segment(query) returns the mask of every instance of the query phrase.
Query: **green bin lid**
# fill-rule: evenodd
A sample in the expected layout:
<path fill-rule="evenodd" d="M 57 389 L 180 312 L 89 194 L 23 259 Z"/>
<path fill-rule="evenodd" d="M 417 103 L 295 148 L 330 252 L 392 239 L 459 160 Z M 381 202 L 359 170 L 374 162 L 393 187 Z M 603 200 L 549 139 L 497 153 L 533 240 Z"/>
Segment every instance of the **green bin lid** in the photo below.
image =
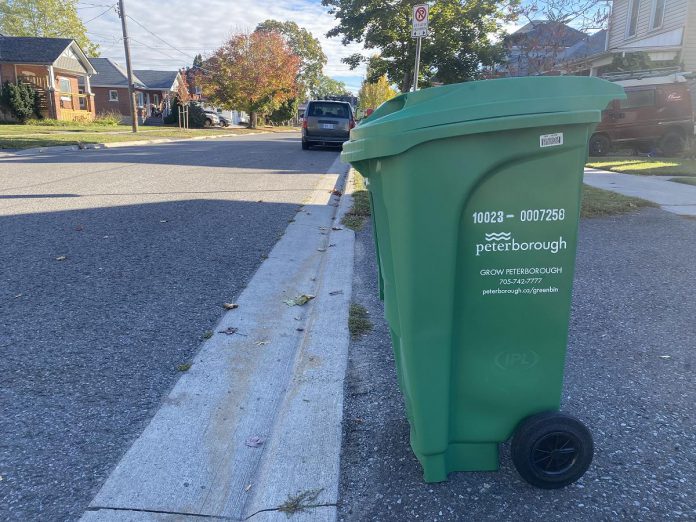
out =
<path fill-rule="evenodd" d="M 462 83 L 404 93 L 382 104 L 365 120 L 351 131 L 350 140 L 343 145 L 342 160 L 352 162 L 398 154 L 422 142 L 458 135 L 506 130 L 549 124 L 589 123 L 601 121 L 601 112 L 613 99 L 626 98 L 622 86 L 594 77 L 555 76 L 510 78 Z"/>

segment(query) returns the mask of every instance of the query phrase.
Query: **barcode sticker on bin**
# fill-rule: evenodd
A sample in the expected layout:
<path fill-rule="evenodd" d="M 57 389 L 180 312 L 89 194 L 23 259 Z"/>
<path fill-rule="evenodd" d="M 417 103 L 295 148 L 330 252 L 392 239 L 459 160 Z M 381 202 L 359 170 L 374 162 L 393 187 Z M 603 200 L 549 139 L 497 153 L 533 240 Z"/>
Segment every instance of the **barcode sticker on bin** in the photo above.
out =
<path fill-rule="evenodd" d="M 556 133 L 554 134 L 540 135 L 540 146 L 541 148 L 554 146 L 558 146 L 563 144 L 563 133 Z"/>

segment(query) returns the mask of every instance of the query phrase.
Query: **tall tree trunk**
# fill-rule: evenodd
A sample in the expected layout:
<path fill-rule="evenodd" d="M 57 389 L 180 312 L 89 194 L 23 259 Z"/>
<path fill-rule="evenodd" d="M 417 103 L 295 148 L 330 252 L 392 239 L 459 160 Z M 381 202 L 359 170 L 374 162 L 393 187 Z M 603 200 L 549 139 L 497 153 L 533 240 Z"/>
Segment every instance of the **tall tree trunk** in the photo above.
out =
<path fill-rule="evenodd" d="M 257 127 L 258 120 L 258 116 L 257 112 L 253 111 L 250 112 L 250 117 L 249 128 L 254 129 L 258 128 Z"/>

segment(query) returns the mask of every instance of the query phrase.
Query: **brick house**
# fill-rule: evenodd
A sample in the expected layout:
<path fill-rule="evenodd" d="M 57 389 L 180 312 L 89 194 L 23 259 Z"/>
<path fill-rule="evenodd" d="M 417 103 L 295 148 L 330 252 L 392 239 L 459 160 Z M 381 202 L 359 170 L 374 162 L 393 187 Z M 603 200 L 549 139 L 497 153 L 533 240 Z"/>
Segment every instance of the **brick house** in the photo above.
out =
<path fill-rule="evenodd" d="M 11 37 L 0 35 L 0 82 L 24 83 L 32 85 L 39 94 L 39 110 L 43 117 L 61 120 L 92 120 L 95 115 L 94 99 L 90 86 L 90 76 L 96 72 L 82 50 L 74 40 L 61 38 Z M 0 120 L 12 120 L 11 116 L 0 112 Z"/>
<path fill-rule="evenodd" d="M 133 70 L 133 79 L 136 102 L 139 118 L 141 122 L 151 117 L 159 118 L 168 114 L 171 108 L 171 100 L 175 94 L 181 77 L 178 71 Z M 129 102 L 127 70 L 116 62 L 108 58 L 91 58 L 90 62 L 98 74 L 91 80 L 97 113 L 116 112 L 120 114 L 123 122 L 130 122 L 130 106 Z"/>

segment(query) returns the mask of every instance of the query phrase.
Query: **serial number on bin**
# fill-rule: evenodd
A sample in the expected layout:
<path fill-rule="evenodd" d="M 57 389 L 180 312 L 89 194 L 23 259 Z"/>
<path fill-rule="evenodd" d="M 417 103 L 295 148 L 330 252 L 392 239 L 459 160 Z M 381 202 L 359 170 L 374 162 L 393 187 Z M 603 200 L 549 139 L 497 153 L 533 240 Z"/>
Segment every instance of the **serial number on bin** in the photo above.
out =
<path fill-rule="evenodd" d="M 526 209 L 519 212 L 519 220 L 523 222 L 562 221 L 564 221 L 566 216 L 566 210 L 562 208 L 551 208 L 547 209 Z M 473 224 L 480 224 L 502 223 L 507 219 L 515 219 L 515 214 L 505 212 L 501 210 L 493 211 L 477 211 L 472 214 Z"/>

